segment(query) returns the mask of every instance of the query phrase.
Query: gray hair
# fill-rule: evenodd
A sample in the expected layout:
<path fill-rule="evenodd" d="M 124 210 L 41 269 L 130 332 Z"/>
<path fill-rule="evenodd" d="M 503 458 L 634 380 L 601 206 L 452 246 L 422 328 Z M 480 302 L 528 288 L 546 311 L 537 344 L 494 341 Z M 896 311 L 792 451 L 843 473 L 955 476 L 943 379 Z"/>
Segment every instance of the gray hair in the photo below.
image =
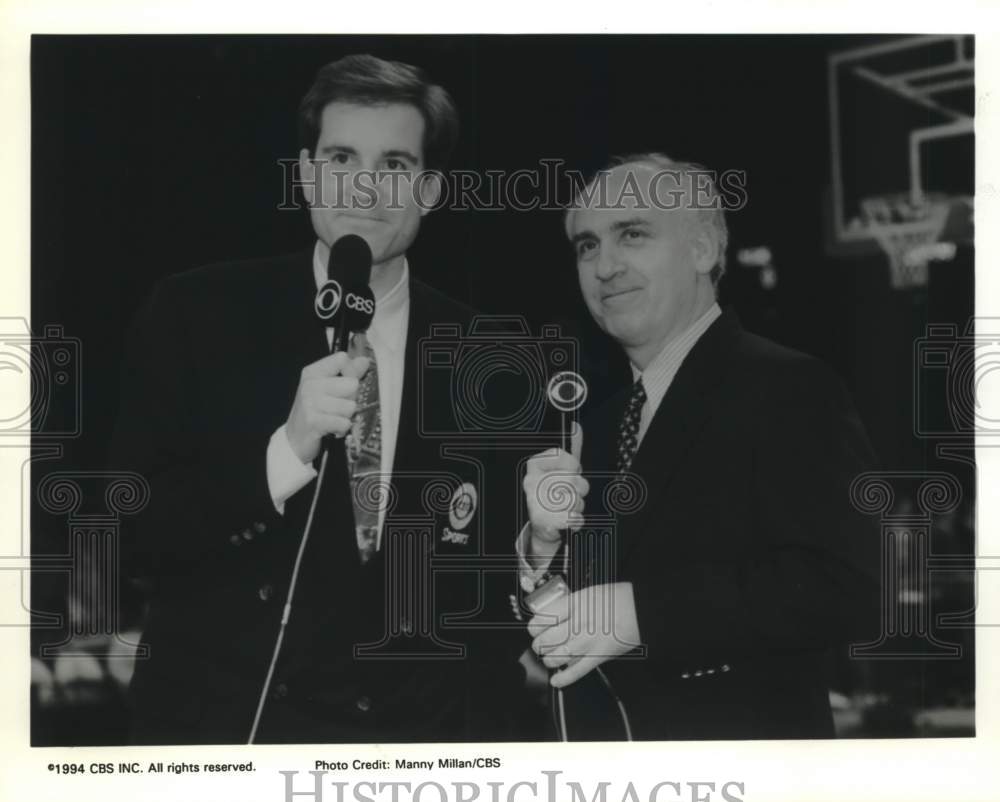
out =
<path fill-rule="evenodd" d="M 600 177 L 619 167 L 633 164 L 649 167 L 661 173 L 668 173 L 680 182 L 686 178 L 690 181 L 697 175 L 699 195 L 708 201 L 689 211 L 696 211 L 703 224 L 712 234 L 717 247 L 717 260 L 709 274 L 713 286 L 717 286 L 726 269 L 726 253 L 729 236 L 723 208 L 723 202 L 718 192 L 712 171 L 700 164 L 688 161 L 676 161 L 660 152 L 648 152 L 614 157 L 606 166 L 597 171 L 585 185 L 579 188 L 573 201 L 566 210 L 565 225 L 568 236 L 571 215 L 579 205 L 580 195 Z"/>

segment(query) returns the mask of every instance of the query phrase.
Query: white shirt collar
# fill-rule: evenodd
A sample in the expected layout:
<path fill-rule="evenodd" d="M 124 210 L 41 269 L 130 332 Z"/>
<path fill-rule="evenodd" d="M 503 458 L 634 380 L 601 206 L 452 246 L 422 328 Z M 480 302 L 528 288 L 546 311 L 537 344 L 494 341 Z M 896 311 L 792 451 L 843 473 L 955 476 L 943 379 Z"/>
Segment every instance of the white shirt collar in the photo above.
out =
<path fill-rule="evenodd" d="M 700 336 L 721 314 L 721 309 L 716 302 L 684 331 L 669 341 L 647 366 L 645 370 L 641 370 L 630 362 L 633 380 L 637 380 L 641 376 L 652 375 L 662 370 L 662 366 L 673 361 L 672 357 L 680 353 L 682 358 L 686 355 Z"/>
<path fill-rule="evenodd" d="M 654 359 L 641 372 L 635 365 L 630 363 L 634 382 L 641 376 L 651 410 L 655 412 L 667 391 L 682 362 L 703 334 L 722 313 L 718 303 L 713 303 L 711 307 L 689 327 L 683 332 L 668 342 Z"/>
<path fill-rule="evenodd" d="M 371 341 L 388 349 L 393 352 L 400 352 L 405 344 L 409 302 L 409 273 L 408 262 L 404 256 L 403 268 L 400 278 L 396 284 L 384 295 L 375 299 L 376 303 L 375 313 L 367 335 Z M 326 281 L 326 265 L 321 256 L 321 242 L 317 240 L 313 256 L 314 279 L 317 289 Z"/>

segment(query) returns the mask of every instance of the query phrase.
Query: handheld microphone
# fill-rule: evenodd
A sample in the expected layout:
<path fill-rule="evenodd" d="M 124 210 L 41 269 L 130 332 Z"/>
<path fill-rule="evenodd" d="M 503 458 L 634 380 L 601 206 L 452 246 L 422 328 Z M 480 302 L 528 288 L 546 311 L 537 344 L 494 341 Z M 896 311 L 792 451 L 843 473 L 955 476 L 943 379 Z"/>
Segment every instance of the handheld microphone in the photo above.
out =
<path fill-rule="evenodd" d="M 368 285 L 370 280 L 372 264 L 372 253 L 366 241 L 358 235 L 346 235 L 338 240 L 333 246 L 337 251 L 338 262 L 342 267 L 344 293 L 341 306 L 342 312 L 339 322 L 337 337 L 338 348 L 346 350 L 348 334 L 367 330 L 374 315 L 375 307 L 374 295 Z"/>
<path fill-rule="evenodd" d="M 334 351 L 343 346 L 343 334 L 346 328 L 344 319 L 346 312 L 344 304 L 346 291 L 354 289 L 360 275 L 364 273 L 364 285 L 367 286 L 372 258 L 370 248 L 362 237 L 352 234 L 348 234 L 337 239 L 330 249 L 327 265 L 327 279 L 318 290 L 314 302 L 314 311 L 318 321 L 325 327 L 334 328 L 339 334 L 331 345 Z"/>
<path fill-rule="evenodd" d="M 563 451 L 571 452 L 571 426 L 573 414 L 581 408 L 588 396 L 588 387 L 584 379 L 578 374 L 572 371 L 560 371 L 552 376 L 547 386 L 546 392 L 549 403 L 561 413 L 561 439 Z"/>
<path fill-rule="evenodd" d="M 346 331 L 350 333 L 365 332 L 370 327 L 375 311 L 375 302 L 373 293 L 368 285 L 355 289 L 347 290 L 344 301 L 344 315 L 342 323 Z"/>
<path fill-rule="evenodd" d="M 318 290 L 314 302 L 314 311 L 319 322 L 328 327 L 339 327 L 343 314 L 341 307 L 343 294 L 340 282 L 334 279 L 328 279 Z"/>
<path fill-rule="evenodd" d="M 327 264 L 327 279 L 318 289 L 314 302 L 314 311 L 318 321 L 326 327 L 339 327 L 342 317 L 343 283 L 345 264 L 344 253 L 354 247 L 348 242 L 346 246 L 340 244 L 347 238 L 343 237 L 334 243 L 329 252 Z"/>
<path fill-rule="evenodd" d="M 328 263 L 328 271 L 336 271 L 337 274 L 329 277 L 346 280 L 353 275 L 357 277 L 357 271 L 365 269 L 370 273 L 372 258 L 371 250 L 367 243 L 361 236 L 354 234 L 347 234 L 337 239 L 333 244 L 330 250 L 330 259 Z"/>

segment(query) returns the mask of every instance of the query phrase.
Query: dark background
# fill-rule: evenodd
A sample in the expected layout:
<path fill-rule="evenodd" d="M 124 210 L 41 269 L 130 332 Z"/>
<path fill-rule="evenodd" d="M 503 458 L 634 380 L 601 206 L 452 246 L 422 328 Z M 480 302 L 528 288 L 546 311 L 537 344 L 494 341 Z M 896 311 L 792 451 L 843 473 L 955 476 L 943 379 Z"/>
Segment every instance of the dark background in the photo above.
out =
<path fill-rule="evenodd" d="M 540 159 L 563 158 L 570 168 L 588 170 L 602 165 L 610 154 L 654 150 L 716 168 L 746 170 L 749 204 L 728 216 L 732 255 L 743 246 L 768 245 L 779 279 L 773 291 L 762 288 L 758 272 L 731 264 L 721 292 L 749 329 L 821 357 L 838 370 L 852 392 L 884 466 L 896 470 L 942 469 L 957 474 L 968 492 L 945 550 L 971 551 L 973 481 L 968 465 L 934 458 L 934 443 L 913 436 L 914 342 L 930 323 L 955 323 L 961 331 L 973 313 L 973 253 L 965 246 L 951 263 L 932 264 L 929 286 L 908 292 L 891 291 L 884 254 L 833 257 L 824 245 L 824 207 L 830 183 L 826 66 L 829 53 L 892 37 L 618 36 L 137 37 L 35 36 L 32 45 L 32 319 L 35 332 L 53 323 L 81 341 L 83 430 L 46 469 L 89 470 L 103 466 L 114 416 L 124 332 L 141 299 L 161 276 L 215 261 L 275 254 L 311 247 L 314 239 L 306 211 L 278 211 L 288 181 L 277 160 L 297 157 L 296 108 L 319 66 L 349 53 L 364 52 L 417 64 L 454 96 L 464 128 L 452 167 L 478 170 L 536 168 Z M 414 274 L 485 313 L 523 314 L 535 326 L 555 320 L 580 340 L 595 400 L 628 378 L 625 360 L 591 322 L 577 290 L 573 263 L 558 211 L 476 213 L 442 210 L 428 216 L 409 258 Z M 868 671 L 863 681 L 906 696 L 908 706 L 972 703 L 972 656 L 969 648 L 963 661 L 943 672 L 913 663 L 884 680 Z M 50 720 L 36 716 L 37 739 L 81 743 L 102 737 L 86 718 Z M 66 528 L 40 519 L 32 534 L 35 555 L 66 552 Z M 59 581 L 36 581 L 35 609 L 61 610 Z M 869 732 L 908 734 L 906 720 L 891 712 Z M 859 111 L 874 133 L 887 110 L 874 99 Z M 126 617 L 139 618 L 139 597 L 125 596 Z M 60 638 L 59 631 L 36 631 L 33 645 Z M 971 186 L 972 152 L 962 156 Z M 856 690 L 859 680 L 847 678 L 844 690 Z"/>

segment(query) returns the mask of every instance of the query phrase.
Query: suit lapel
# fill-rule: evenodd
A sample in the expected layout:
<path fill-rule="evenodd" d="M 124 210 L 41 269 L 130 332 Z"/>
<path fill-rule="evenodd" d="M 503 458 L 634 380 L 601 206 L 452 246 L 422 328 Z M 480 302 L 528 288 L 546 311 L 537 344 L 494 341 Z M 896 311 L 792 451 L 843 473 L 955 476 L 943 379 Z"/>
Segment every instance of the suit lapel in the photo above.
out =
<path fill-rule="evenodd" d="M 618 433 L 619 424 L 623 416 L 631 388 L 627 385 L 616 393 L 602 405 L 599 412 L 584 418 L 583 425 L 583 443 L 581 461 L 585 472 L 594 472 L 607 473 L 615 470 Z"/>
<path fill-rule="evenodd" d="M 313 310 L 316 291 L 312 260 L 312 250 L 297 256 L 281 289 L 284 302 L 281 306 L 286 312 L 274 320 L 277 329 L 272 334 L 284 347 L 275 350 L 294 355 L 292 363 L 304 367 L 329 353 L 325 329 L 317 319 Z"/>
<path fill-rule="evenodd" d="M 718 397 L 712 394 L 725 375 L 741 329 L 734 313 L 728 310 L 701 337 L 684 360 L 653 418 L 634 459 L 631 470 L 645 483 L 647 492 L 646 504 L 634 514 L 620 518 L 620 535 L 626 552 L 635 545 L 631 533 L 643 530 L 648 516 L 656 509 L 653 500 L 660 496 L 685 462 L 687 454 L 696 443 L 713 412 Z"/>
<path fill-rule="evenodd" d="M 421 283 L 411 278 L 409 311 L 404 356 L 403 386 L 394 463 L 394 473 L 410 470 L 419 470 L 429 463 L 422 450 L 427 441 L 419 435 L 418 411 L 420 407 L 418 400 L 418 340 L 426 335 L 432 322 L 433 314 L 429 308 Z"/>

